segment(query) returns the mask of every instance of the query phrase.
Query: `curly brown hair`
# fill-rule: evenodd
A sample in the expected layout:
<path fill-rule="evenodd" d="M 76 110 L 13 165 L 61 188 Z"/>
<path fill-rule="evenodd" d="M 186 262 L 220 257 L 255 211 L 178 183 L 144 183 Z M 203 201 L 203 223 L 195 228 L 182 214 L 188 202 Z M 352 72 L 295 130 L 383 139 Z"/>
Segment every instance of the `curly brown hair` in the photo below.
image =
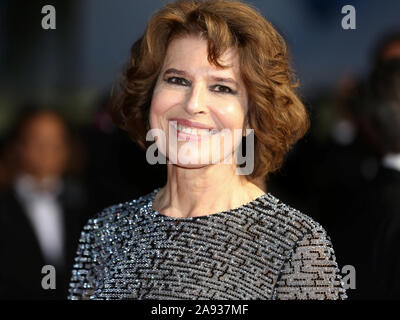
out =
<path fill-rule="evenodd" d="M 281 167 L 285 156 L 293 144 L 303 137 L 309 127 L 309 117 L 303 104 L 295 93 L 295 87 L 299 86 L 290 67 L 285 41 L 267 20 L 253 7 L 240 1 L 218 0 L 199 1 L 195 0 L 183 0 L 167 4 L 152 16 L 143 35 L 132 45 L 130 58 L 126 65 L 112 109 L 112 116 L 117 125 L 129 132 L 131 139 L 145 149 L 149 144 L 145 138 L 149 128 L 149 113 L 153 90 L 164 60 L 169 43 L 176 38 L 184 36 L 200 36 L 207 40 L 208 48 L 208 60 L 210 64 L 223 68 L 218 59 L 229 47 L 238 49 L 241 76 L 248 92 L 249 102 L 249 109 L 246 120 L 254 132 L 254 171 L 246 178 L 250 180 L 263 178 Z"/>

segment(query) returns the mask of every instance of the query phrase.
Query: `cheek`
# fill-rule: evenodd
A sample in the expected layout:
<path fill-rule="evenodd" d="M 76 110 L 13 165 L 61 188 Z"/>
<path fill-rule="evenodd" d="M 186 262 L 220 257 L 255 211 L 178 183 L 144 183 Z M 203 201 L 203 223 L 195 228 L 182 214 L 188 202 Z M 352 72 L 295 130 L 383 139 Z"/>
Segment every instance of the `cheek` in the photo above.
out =
<path fill-rule="evenodd" d="M 153 94 L 152 99 L 150 110 L 150 122 L 152 126 L 157 125 L 154 127 L 159 127 L 161 121 L 167 114 L 170 109 L 179 104 L 182 98 L 179 93 L 163 89 L 155 89 Z"/>
<path fill-rule="evenodd" d="M 244 111 L 243 107 L 239 104 L 235 103 L 231 103 L 223 106 L 217 107 L 213 109 L 213 111 L 216 115 L 224 128 L 233 129 L 241 129 L 243 125 L 244 117 Z"/>

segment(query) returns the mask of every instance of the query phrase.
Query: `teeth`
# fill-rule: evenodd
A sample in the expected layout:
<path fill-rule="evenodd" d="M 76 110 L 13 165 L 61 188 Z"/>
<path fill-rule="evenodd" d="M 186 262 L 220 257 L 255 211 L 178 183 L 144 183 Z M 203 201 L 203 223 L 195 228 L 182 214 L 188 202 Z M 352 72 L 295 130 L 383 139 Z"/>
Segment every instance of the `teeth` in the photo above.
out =
<path fill-rule="evenodd" d="M 190 127 L 185 126 L 178 124 L 174 121 L 172 122 L 171 122 L 173 127 L 178 130 L 185 133 L 195 135 L 199 135 L 203 136 L 216 134 L 219 131 L 216 129 L 201 129 Z"/>

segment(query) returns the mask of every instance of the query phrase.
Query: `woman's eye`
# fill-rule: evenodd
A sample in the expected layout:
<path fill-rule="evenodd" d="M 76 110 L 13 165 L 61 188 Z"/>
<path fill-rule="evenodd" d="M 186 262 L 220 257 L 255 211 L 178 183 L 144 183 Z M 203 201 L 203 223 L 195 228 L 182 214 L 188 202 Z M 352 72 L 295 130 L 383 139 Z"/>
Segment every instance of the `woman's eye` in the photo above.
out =
<path fill-rule="evenodd" d="M 213 87 L 218 87 L 221 89 L 217 90 L 217 92 L 224 93 L 236 93 L 233 90 L 228 87 L 220 85 L 217 85 Z"/>
<path fill-rule="evenodd" d="M 164 80 L 168 83 L 181 85 L 179 84 L 185 84 L 186 80 L 182 78 L 176 77 L 171 77 Z"/>
<path fill-rule="evenodd" d="M 190 85 L 190 82 L 183 78 L 177 77 L 170 77 L 164 80 L 165 81 L 170 84 L 177 85 L 183 85 L 185 86 Z M 213 87 L 215 92 L 217 93 L 230 94 L 235 94 L 236 92 L 229 88 L 230 87 L 219 85 L 214 85 Z M 214 89 L 217 88 L 217 90 Z"/>

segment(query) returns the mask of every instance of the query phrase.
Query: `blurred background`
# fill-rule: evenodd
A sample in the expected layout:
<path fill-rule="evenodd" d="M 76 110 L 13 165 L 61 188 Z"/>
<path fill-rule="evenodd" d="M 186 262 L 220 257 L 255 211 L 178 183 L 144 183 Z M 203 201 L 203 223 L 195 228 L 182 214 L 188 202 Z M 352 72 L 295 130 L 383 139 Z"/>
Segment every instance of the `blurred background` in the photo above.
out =
<path fill-rule="evenodd" d="M 166 179 L 164 167 L 147 165 L 144 152 L 131 142 L 126 134 L 114 126 L 107 112 L 111 90 L 115 86 L 132 44 L 142 34 L 151 15 L 168 1 L 97 0 L 41 1 L 3 0 L 0 4 L 0 260 L 0 299 L 61 299 L 67 297 L 66 289 L 80 231 L 87 220 L 108 205 L 137 198 L 162 185 Z M 399 150 L 400 70 L 400 2 L 396 0 L 360 0 L 344 1 L 294 0 L 268 1 L 247 1 L 255 6 L 279 31 L 287 41 L 293 65 L 301 84 L 299 92 L 311 115 L 311 130 L 290 152 L 282 169 L 268 178 L 266 189 L 288 204 L 313 217 L 324 226 L 331 238 L 339 266 L 354 265 L 357 272 L 357 288 L 348 290 L 350 299 L 373 298 L 400 298 L 400 262 L 395 250 L 399 242 L 400 175 Z M 41 289 L 41 267 L 46 264 L 57 265 L 58 287 L 55 291 Z M 42 30 L 42 7 L 48 3 L 56 7 L 56 30 Z M 349 4 L 356 8 L 356 30 L 342 29 L 342 7 Z"/>

